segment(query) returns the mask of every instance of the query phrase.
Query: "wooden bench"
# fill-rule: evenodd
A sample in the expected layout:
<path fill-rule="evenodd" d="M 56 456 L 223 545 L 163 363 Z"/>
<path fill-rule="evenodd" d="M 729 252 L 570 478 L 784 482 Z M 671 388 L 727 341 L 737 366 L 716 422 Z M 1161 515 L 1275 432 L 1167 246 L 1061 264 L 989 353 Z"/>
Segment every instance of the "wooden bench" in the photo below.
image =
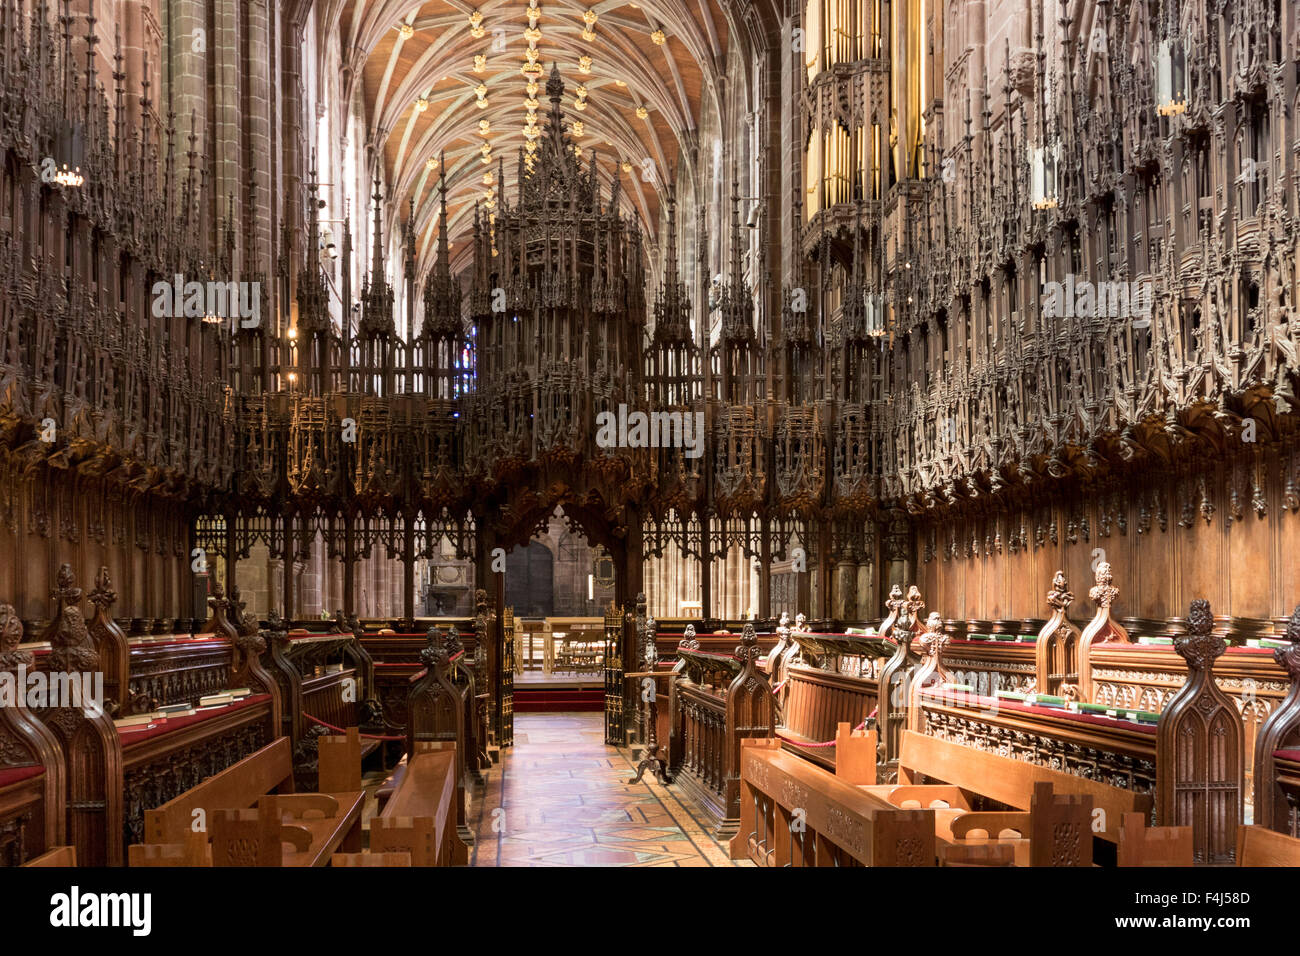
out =
<path fill-rule="evenodd" d="M 211 832 L 212 866 L 305 867 L 322 867 L 329 864 L 335 852 L 353 853 L 361 851 L 361 808 L 364 801 L 364 792 L 350 794 L 291 794 L 262 796 L 256 809 L 214 810 Z M 286 842 L 293 848 L 285 852 Z"/>
<path fill-rule="evenodd" d="M 1262 826 L 1252 825 L 1239 827 L 1237 831 L 1237 847 L 1236 858 L 1238 866 L 1282 866 L 1295 867 L 1300 866 L 1300 840 Z"/>
<path fill-rule="evenodd" d="M 207 830 L 208 816 L 216 810 L 249 808 L 268 792 L 292 793 L 294 789 L 291 747 L 287 737 L 281 737 L 230 767 L 155 809 L 145 811 L 145 844 L 183 844 L 187 833 L 196 829 L 196 822 L 200 832 Z"/>
<path fill-rule="evenodd" d="M 370 824 L 370 848 L 372 853 L 401 852 L 409 854 L 411 866 L 455 866 L 468 864 L 468 848 L 458 833 L 456 803 L 460 792 L 457 784 L 458 756 L 453 745 L 434 742 L 420 742 L 415 745 L 415 752 L 407 757 L 403 770 L 383 808 Z"/>
<path fill-rule="evenodd" d="M 1015 829 L 1029 821 L 1022 814 L 1032 808 L 1037 784 L 1049 784 L 1056 794 L 1082 795 L 1091 799 L 1091 833 L 1113 843 L 1118 841 L 1124 813 L 1151 814 L 1152 796 L 1115 788 L 1103 783 L 911 731 L 903 731 L 897 784 L 863 788 L 896 806 L 915 805 L 940 808 L 937 817 L 940 839 L 949 842 L 965 839 L 974 830 L 994 825 Z M 972 797 L 977 795 L 1012 808 L 1009 814 L 972 813 Z M 925 777 L 944 782 L 940 784 L 921 784 Z"/>
<path fill-rule="evenodd" d="M 184 842 L 177 844 L 135 844 L 128 847 L 128 866 L 133 867 L 199 867 L 212 866 L 211 848 L 206 832 L 192 832 L 186 832 Z"/>
<path fill-rule="evenodd" d="M 77 857 L 75 847 L 66 845 L 53 848 L 43 854 L 32 859 L 21 865 L 24 867 L 77 867 Z"/>
<path fill-rule="evenodd" d="M 874 794 L 836 778 L 823 769 L 784 750 L 778 739 L 748 738 L 741 741 L 740 827 L 728 847 L 732 859 L 748 858 L 761 866 L 934 866 L 936 862 L 935 814 L 931 809 L 902 809 Z M 874 754 L 874 734 L 870 736 Z"/>
<path fill-rule="evenodd" d="M 143 865 L 196 864 L 199 856 L 190 833 L 206 833 L 211 844 L 211 865 L 325 866 L 334 850 L 355 851 L 361 848 L 361 813 L 365 795 L 359 785 L 359 758 L 355 768 L 356 777 L 343 781 L 357 784 L 352 789 L 329 793 L 294 794 L 291 752 L 288 737 L 282 737 L 156 809 L 145 811 L 146 845 L 167 845 L 171 850 L 148 850 L 132 847 L 128 853 Z M 291 842 L 293 850 L 285 854 L 281 843 Z M 359 744 L 354 735 L 350 741 L 354 747 Z"/>
<path fill-rule="evenodd" d="M 1137 812 L 1123 815 L 1117 849 L 1117 865 L 1123 867 L 1192 866 L 1194 861 L 1193 832 L 1191 827 L 1148 827 L 1146 818 Z"/>
<path fill-rule="evenodd" d="M 335 867 L 411 867 L 411 854 L 403 852 L 362 852 L 360 853 L 335 853 L 330 864 Z"/>

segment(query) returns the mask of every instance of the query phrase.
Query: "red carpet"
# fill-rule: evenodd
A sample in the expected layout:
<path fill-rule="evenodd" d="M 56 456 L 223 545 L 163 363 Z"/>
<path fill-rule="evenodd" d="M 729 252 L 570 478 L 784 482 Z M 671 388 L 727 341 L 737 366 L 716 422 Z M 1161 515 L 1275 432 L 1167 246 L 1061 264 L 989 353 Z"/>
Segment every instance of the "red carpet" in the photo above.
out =
<path fill-rule="evenodd" d="M 543 687 L 523 688 L 516 686 L 513 696 L 513 708 L 516 713 L 527 712 L 563 712 L 604 711 L 604 688 L 600 686 L 588 687 Z"/>

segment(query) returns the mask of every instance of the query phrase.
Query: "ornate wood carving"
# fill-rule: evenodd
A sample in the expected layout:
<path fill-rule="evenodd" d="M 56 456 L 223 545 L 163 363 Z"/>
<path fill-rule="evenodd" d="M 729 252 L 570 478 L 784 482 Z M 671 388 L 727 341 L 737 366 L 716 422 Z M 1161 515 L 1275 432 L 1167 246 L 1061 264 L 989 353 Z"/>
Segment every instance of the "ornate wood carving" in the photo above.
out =
<path fill-rule="evenodd" d="M 1073 599 L 1063 572 L 1057 571 L 1046 600 L 1053 613 L 1039 634 L 1035 652 L 1037 691 L 1047 694 L 1076 697 L 1079 679 L 1080 659 L 1079 651 L 1080 635 L 1078 630 L 1065 615 Z"/>
<path fill-rule="evenodd" d="M 1222 636 L 1212 633 L 1213 621 L 1208 600 L 1192 601 L 1188 616 L 1188 633 L 1175 637 L 1175 649 L 1188 665 L 1188 680 L 1160 716 L 1157 738 L 1157 824 L 1163 826 L 1193 826 L 1194 858 L 1198 863 L 1230 863 L 1235 860 L 1237 827 L 1241 825 L 1244 789 L 1242 728 L 1236 707 L 1213 681 L 1214 660 L 1224 653 L 1226 646 Z"/>
<path fill-rule="evenodd" d="M 280 683 L 262 665 L 262 654 L 267 650 L 267 639 L 250 623 L 245 626 L 242 633 L 231 619 L 232 600 L 227 597 L 220 580 L 214 576 L 212 580 L 212 592 L 208 599 L 211 616 L 195 634 L 213 634 L 227 642 L 232 649 L 232 660 L 228 686 L 236 688 L 247 687 L 255 693 L 267 693 L 271 699 L 272 727 L 281 728 L 283 705 Z M 236 619 L 243 623 L 242 608 L 235 607 Z M 270 620 L 273 626 L 280 622 L 277 615 Z"/>
<path fill-rule="evenodd" d="M 1281 832 L 1292 833 L 1294 828 L 1293 817 L 1295 811 L 1277 782 L 1278 775 L 1274 755 L 1277 750 L 1300 749 L 1300 605 L 1287 623 L 1286 637 L 1291 643 L 1289 647 L 1274 650 L 1276 661 L 1286 669 L 1291 681 L 1289 692 L 1264 723 L 1256 739 L 1253 767 L 1254 785 L 1254 823 Z"/>
<path fill-rule="evenodd" d="M 68 842 L 76 847 L 80 864 L 92 866 L 118 866 L 123 864 L 122 820 L 123 778 L 121 743 L 113 720 L 104 710 L 85 700 L 59 699 L 36 713 L 57 739 L 64 754 Z M 57 573 L 53 617 L 42 638 L 50 643 L 49 672 L 62 675 L 83 687 L 92 686 L 100 664 L 79 604 L 82 595 L 69 565 L 63 564 Z"/>
<path fill-rule="evenodd" d="M 910 685 L 906 728 L 915 730 L 924 731 L 924 718 L 918 706 L 918 695 L 921 690 L 934 684 L 951 682 L 952 676 L 943 663 L 942 656 L 944 650 L 951 640 L 950 636 L 944 631 L 941 616 L 938 612 L 931 612 L 919 636 L 922 652 L 922 660 L 913 673 Z"/>
<path fill-rule="evenodd" d="M 11 861 L 13 865 L 21 865 L 30 850 L 46 850 L 65 843 L 67 781 L 62 749 L 56 736 L 27 707 L 26 674 L 35 670 L 32 652 L 18 649 L 24 629 L 12 605 L 0 604 L 0 680 L 9 683 L 14 696 L 0 707 L 0 772 L 35 767 L 42 769 L 39 789 L 42 799 L 39 841 L 33 847 L 23 831 L 29 811 L 14 814 L 6 808 L 0 808 L 0 828 L 12 826 L 13 851 Z"/>
<path fill-rule="evenodd" d="M 422 741 L 445 741 L 454 743 L 457 750 L 457 775 L 460 797 L 458 801 L 458 825 L 464 825 L 464 806 L 463 791 L 468 768 L 465 691 L 454 684 L 452 652 L 447 631 L 437 627 L 430 627 L 426 636 L 427 644 L 419 657 L 426 670 L 410 689 L 407 707 L 407 753 L 414 753 L 416 743 Z"/>
<path fill-rule="evenodd" d="M 1088 593 L 1096 608 L 1094 616 L 1085 628 L 1078 642 L 1078 699 L 1092 703 L 1094 691 L 1091 661 L 1091 649 L 1093 644 L 1106 642 L 1129 643 L 1130 638 L 1127 630 L 1111 617 L 1111 610 L 1120 590 L 1114 586 L 1110 563 L 1101 561 L 1095 571 L 1095 583 Z"/>
<path fill-rule="evenodd" d="M 907 725 L 907 706 L 911 695 L 910 688 L 914 672 L 921 662 L 911 646 L 918 624 L 919 615 L 926 605 L 919 589 L 912 585 L 897 612 L 897 618 L 889 633 L 897 641 L 897 650 L 881 670 L 879 681 L 879 698 L 877 722 L 880 729 L 882 779 L 891 780 L 896 774 L 902 734 Z"/>

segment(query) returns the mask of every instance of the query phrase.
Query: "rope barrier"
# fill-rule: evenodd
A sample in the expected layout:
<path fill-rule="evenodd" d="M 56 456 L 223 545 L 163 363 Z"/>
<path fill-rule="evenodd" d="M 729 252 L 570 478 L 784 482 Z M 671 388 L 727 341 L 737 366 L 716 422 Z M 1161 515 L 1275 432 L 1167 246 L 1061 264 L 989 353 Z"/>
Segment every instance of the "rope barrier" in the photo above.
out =
<path fill-rule="evenodd" d="M 338 727 L 305 712 L 303 712 L 303 716 L 311 721 L 337 733 L 346 734 L 346 729 Z M 360 733 L 359 736 L 363 738 L 382 741 L 395 742 L 403 742 L 407 739 L 403 736 L 388 736 Z"/>
<path fill-rule="evenodd" d="M 814 749 L 835 746 L 837 741 L 818 742 L 808 743 L 800 741 L 781 733 L 780 729 L 776 729 L 776 735 L 800 747 Z M 866 719 L 852 730 L 856 732 L 863 729 L 866 724 Z"/>

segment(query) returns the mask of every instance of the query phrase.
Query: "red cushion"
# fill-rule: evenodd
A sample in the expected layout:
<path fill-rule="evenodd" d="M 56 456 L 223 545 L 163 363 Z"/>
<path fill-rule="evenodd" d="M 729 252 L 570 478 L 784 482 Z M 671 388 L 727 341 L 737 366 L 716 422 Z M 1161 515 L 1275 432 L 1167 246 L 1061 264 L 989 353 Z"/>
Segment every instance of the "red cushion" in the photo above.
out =
<path fill-rule="evenodd" d="M 37 776 L 43 775 L 45 769 L 39 765 L 25 767 L 0 769 L 0 790 Z"/>
<path fill-rule="evenodd" d="M 1285 749 L 1274 751 L 1273 757 L 1295 762 L 1300 763 L 1300 749 Z"/>
<path fill-rule="evenodd" d="M 170 718 L 151 727 L 146 724 L 135 727 L 119 728 L 119 734 L 123 748 L 136 745 L 157 736 L 173 732 L 203 721 L 249 707 L 270 699 L 269 694 L 256 694 L 222 707 L 199 711 L 192 715 Z"/>

